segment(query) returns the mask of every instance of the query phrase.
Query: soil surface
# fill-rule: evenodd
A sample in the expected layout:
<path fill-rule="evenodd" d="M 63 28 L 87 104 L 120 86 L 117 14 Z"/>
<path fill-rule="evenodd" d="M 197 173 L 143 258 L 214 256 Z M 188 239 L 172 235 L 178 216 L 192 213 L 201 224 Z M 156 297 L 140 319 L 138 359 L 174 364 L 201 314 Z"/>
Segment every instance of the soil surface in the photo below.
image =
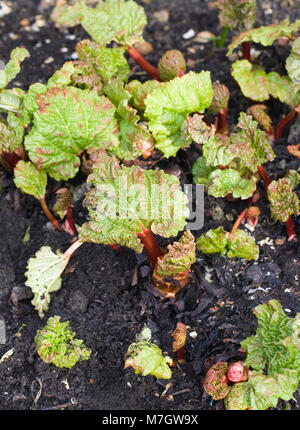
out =
<path fill-rule="evenodd" d="M 257 262 L 198 254 L 188 285 L 172 300 L 163 300 L 152 293 L 150 287 L 150 269 L 144 255 L 137 257 L 133 251 L 126 249 L 119 253 L 106 246 L 85 244 L 76 251 L 63 275 L 63 287 L 53 295 L 49 309 L 42 321 L 31 304 L 31 290 L 24 285 L 27 260 L 43 245 L 49 245 L 54 250 L 66 250 L 73 239 L 69 234 L 56 232 L 43 215 L 38 201 L 16 190 L 11 174 L 0 168 L 0 324 L 5 324 L 6 336 L 0 340 L 0 358 L 10 350 L 11 355 L 0 363 L 0 410 L 24 409 L 139 410 L 211 410 L 224 408 L 222 401 L 215 402 L 203 391 L 202 384 L 206 370 L 216 361 L 241 358 L 240 341 L 254 333 L 257 326 L 252 312 L 255 306 L 271 299 L 278 299 L 288 315 L 293 316 L 300 311 L 299 275 L 300 271 L 300 242 L 287 242 L 285 225 L 272 222 L 263 186 L 259 185 L 262 197 L 258 204 L 261 210 L 259 222 L 253 234 L 260 247 L 260 256 Z M 206 30 L 220 35 L 217 12 L 210 8 L 211 1 L 197 0 L 145 0 L 137 2 L 144 5 L 148 18 L 144 36 L 155 48 L 146 58 L 155 65 L 166 49 L 180 49 L 186 57 L 189 70 L 210 70 L 214 81 L 218 80 L 230 87 L 229 125 L 236 123 L 240 111 L 245 111 L 252 103 L 240 95 L 230 75 L 231 63 L 226 56 L 226 48 L 213 50 L 211 43 L 201 43 L 184 35 L 191 29 L 196 33 Z M 66 61 L 74 58 L 75 44 L 87 35 L 80 27 L 64 30 L 56 28 L 50 18 L 53 1 L 47 0 L 0 1 L 0 14 L 9 11 L 1 17 L 0 59 L 6 62 L 13 47 L 24 45 L 31 53 L 30 59 L 26 60 L 14 84 L 24 89 L 34 82 L 45 82 Z M 146 324 L 151 329 L 153 341 L 165 352 L 172 356 L 172 332 L 180 320 L 189 327 L 185 350 L 186 364 L 174 367 L 171 380 L 158 380 L 152 376 L 142 377 L 134 374 L 131 368 L 124 370 L 124 356 L 128 347 Z M 44 363 L 36 353 L 34 341 L 36 330 L 44 326 L 48 317 L 59 314 L 92 351 L 91 357 L 68 370 Z M 196 238 L 207 230 L 221 225 L 230 230 L 235 219 L 245 206 L 245 202 L 232 202 L 205 196 L 205 228 L 193 232 Z M 257 26 L 278 22 L 287 16 L 293 21 L 300 16 L 295 1 L 258 1 Z M 265 166 L 271 178 L 283 176 L 288 169 L 299 169 L 299 161 L 286 151 L 288 132 L 291 140 L 297 131 L 294 125 L 274 147 L 277 157 L 274 163 Z M 200 153 L 194 145 L 156 166 L 180 171 L 182 183 L 192 183 L 191 166 Z M 289 48 L 275 45 L 261 51 L 261 57 L 268 68 L 282 70 Z M 78 199 L 74 205 L 74 216 L 78 225 L 86 220 L 87 213 L 81 206 L 84 175 L 80 174 L 66 185 L 77 191 Z M 273 100 L 268 105 L 274 124 L 289 108 Z M 64 184 L 49 182 L 47 198 L 50 208 L 54 202 L 54 191 Z M 297 391 L 289 404 L 290 409 L 300 409 L 300 395 Z M 141 70 L 135 66 L 133 77 L 143 77 Z M 294 220 L 296 232 L 300 238 L 299 220 Z M 281 401 L 277 409 L 287 408 L 286 403 Z"/>

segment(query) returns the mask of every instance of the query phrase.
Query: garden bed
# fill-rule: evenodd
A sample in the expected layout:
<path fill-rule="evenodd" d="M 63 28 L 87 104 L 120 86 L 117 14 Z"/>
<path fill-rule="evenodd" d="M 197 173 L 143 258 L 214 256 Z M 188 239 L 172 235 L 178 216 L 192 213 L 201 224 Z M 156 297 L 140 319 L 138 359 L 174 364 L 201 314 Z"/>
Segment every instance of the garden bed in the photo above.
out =
<path fill-rule="evenodd" d="M 213 402 L 203 389 L 203 377 L 212 363 L 240 357 L 240 341 L 253 334 L 258 326 L 252 310 L 257 305 L 276 298 L 290 317 L 300 311 L 299 275 L 300 271 L 300 242 L 288 242 L 284 224 L 272 221 L 267 200 L 261 182 L 260 219 L 253 235 L 260 249 L 259 259 L 255 262 L 198 253 L 189 284 L 174 299 L 164 300 L 154 295 L 149 286 L 151 282 L 148 261 L 127 248 L 119 252 L 105 246 L 85 243 L 71 259 L 63 278 L 63 287 L 53 295 L 49 309 L 42 321 L 31 304 L 31 290 L 24 285 L 27 261 L 43 244 L 65 252 L 71 242 L 71 235 L 56 231 L 46 220 L 38 201 L 16 189 L 11 174 L 0 167 L 0 318 L 6 325 L 6 342 L 0 345 L 0 358 L 12 348 L 14 353 L 0 364 L 1 409 L 44 409 L 56 407 L 65 409 L 100 410 L 211 410 L 224 408 L 222 401 Z M 211 43 L 202 43 L 185 35 L 191 29 L 196 33 L 206 30 L 218 35 L 220 31 L 217 12 L 209 7 L 211 1 L 163 0 L 137 1 L 144 6 L 149 20 L 143 36 L 155 48 L 146 58 L 155 65 L 166 49 L 180 49 L 185 56 L 189 71 L 210 70 L 213 81 L 219 80 L 230 88 L 229 125 L 236 124 L 240 111 L 245 111 L 252 103 L 241 95 L 230 74 L 231 63 L 226 56 L 226 48 L 212 49 Z M 1 19 L 0 59 L 6 62 L 13 47 L 24 45 L 32 56 L 25 62 L 16 80 L 25 91 L 33 82 L 45 82 L 64 62 L 73 58 L 76 43 L 87 36 L 80 26 L 62 31 L 50 21 L 51 0 L 6 2 L 12 10 Z M 172 334 L 178 320 L 187 324 L 186 363 L 174 368 L 170 381 L 135 375 L 131 368 L 124 369 L 124 356 L 128 347 L 145 325 L 151 329 L 153 341 L 165 352 L 172 355 Z M 91 357 L 68 370 L 44 363 L 35 351 L 34 335 L 51 315 L 60 315 L 92 351 Z M 205 223 L 202 231 L 192 231 L 196 238 L 209 229 L 222 225 L 228 231 L 244 206 L 243 201 L 232 202 L 205 196 Z M 295 2 L 277 1 L 258 3 L 257 25 L 268 25 L 289 17 L 293 20 L 300 18 Z M 288 169 L 299 169 L 299 161 L 286 151 L 287 139 L 297 133 L 296 122 L 274 146 L 277 160 L 265 166 L 271 177 L 282 177 Z M 155 166 L 180 172 L 181 183 L 192 183 L 192 166 L 199 154 L 193 144 L 173 158 L 159 162 Z M 264 61 L 270 69 L 275 64 L 283 64 L 289 52 L 283 47 L 266 49 Z M 287 111 L 287 107 L 273 99 L 269 112 L 275 124 Z M 87 212 L 81 205 L 83 195 L 79 195 L 73 211 L 76 223 L 80 225 L 87 219 Z M 82 173 L 68 183 L 79 192 L 86 179 Z M 48 187 L 50 208 L 54 201 L 54 191 L 62 185 L 51 181 Z M 289 404 L 291 409 L 300 409 L 300 395 L 297 391 Z M 277 409 L 284 409 L 287 405 L 281 400 Z M 296 219 L 295 230 L 300 238 L 300 229 Z M 137 66 L 134 77 L 143 76 Z M 25 232 L 29 232 L 29 240 L 24 242 Z"/>

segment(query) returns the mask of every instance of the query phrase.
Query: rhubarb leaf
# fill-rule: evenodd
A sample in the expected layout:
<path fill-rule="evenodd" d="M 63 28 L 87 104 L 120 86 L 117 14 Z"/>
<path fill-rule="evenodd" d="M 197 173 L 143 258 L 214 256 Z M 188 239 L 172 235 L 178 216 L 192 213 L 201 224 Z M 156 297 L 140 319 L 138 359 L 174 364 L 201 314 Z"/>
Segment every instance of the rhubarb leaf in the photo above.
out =
<path fill-rule="evenodd" d="M 24 126 L 22 118 L 15 114 L 10 112 L 7 117 L 6 123 L 4 122 L 0 122 L 0 153 L 5 150 L 11 153 L 15 151 L 21 145 L 23 141 L 24 131 Z"/>
<path fill-rule="evenodd" d="M 72 199 L 72 194 L 68 188 L 64 187 L 56 191 L 56 199 L 55 203 L 53 207 L 53 211 L 62 219 L 66 216 L 68 206 L 71 205 Z"/>
<path fill-rule="evenodd" d="M 199 157 L 195 162 L 192 168 L 193 179 L 196 185 L 197 184 L 208 184 L 210 175 L 216 168 L 208 165 L 205 158 L 203 157 Z"/>
<path fill-rule="evenodd" d="M 234 198 L 240 198 L 244 200 L 252 196 L 256 188 L 256 181 L 254 178 L 246 179 L 242 178 L 239 172 L 233 169 L 229 168 L 224 170 L 218 169 L 214 170 L 210 175 L 208 181 L 207 190 L 208 194 L 213 196 L 217 198 L 220 197 L 224 197 L 231 193 Z"/>
<path fill-rule="evenodd" d="M 232 43 L 228 47 L 228 51 L 227 55 L 231 55 L 232 51 L 244 42 L 252 42 L 260 44 L 264 46 L 271 46 L 275 40 L 282 37 L 286 37 L 291 38 L 293 32 L 297 31 L 300 26 L 300 20 L 297 20 L 293 23 L 289 24 L 289 18 L 286 18 L 278 24 L 274 24 L 267 26 L 262 26 L 258 28 L 253 28 L 244 32 L 240 33 L 238 36 L 234 37 Z"/>
<path fill-rule="evenodd" d="M 213 3 L 213 6 L 219 8 L 219 16 L 220 26 L 223 27 L 236 28 L 240 31 L 251 28 L 254 26 L 256 18 L 256 0 L 218 0 Z"/>
<path fill-rule="evenodd" d="M 55 19 L 60 25 L 67 26 L 74 26 L 80 23 L 91 38 L 101 45 L 105 45 L 113 41 L 121 45 L 130 46 L 143 41 L 142 32 L 144 27 L 147 23 L 147 19 L 143 8 L 131 0 L 109 0 L 103 1 L 99 0 L 95 8 L 88 7 L 85 1 L 81 0 L 74 5 L 60 10 Z"/>
<path fill-rule="evenodd" d="M 259 256 L 259 249 L 255 242 L 255 239 L 248 234 L 242 230 L 237 230 L 232 234 L 228 234 L 227 236 L 229 240 L 228 243 L 228 251 L 227 255 L 229 258 L 238 257 L 249 261 L 253 260 L 257 260 Z"/>
<path fill-rule="evenodd" d="M 156 266 L 156 270 L 159 276 L 171 276 L 175 274 L 184 272 L 190 268 L 192 264 L 196 262 L 196 257 L 195 250 L 196 246 L 194 237 L 190 231 L 185 231 L 181 237 L 178 242 L 173 242 L 173 244 L 168 245 L 168 250 L 166 254 L 158 258 Z"/>
<path fill-rule="evenodd" d="M 247 60 L 245 59 L 243 60 L 238 60 L 232 64 L 232 70 L 231 74 L 238 84 L 244 96 L 252 100 L 259 101 L 264 101 L 269 99 L 269 87 L 268 76 L 263 68 L 259 66 L 255 66 Z"/>
<path fill-rule="evenodd" d="M 292 47 L 292 49 L 290 54 L 286 61 L 286 69 L 291 80 L 295 83 L 299 85 L 300 83 L 300 37 L 299 37 L 293 42 Z"/>
<path fill-rule="evenodd" d="M 77 362 L 89 359 L 91 353 L 90 349 L 86 348 L 81 339 L 74 339 L 75 333 L 70 331 L 69 326 L 69 321 L 64 322 L 60 322 L 61 317 L 56 315 L 48 319 L 46 324 L 41 330 L 37 330 L 35 337 L 36 349 L 42 360 L 46 363 L 51 363 L 60 368 L 72 368 Z"/>
<path fill-rule="evenodd" d="M 200 73 L 190 72 L 182 77 L 161 84 L 158 88 L 151 91 L 145 100 L 146 109 L 145 116 L 149 121 L 149 128 L 153 135 L 156 141 L 156 147 L 163 152 L 167 158 L 175 156 L 180 148 L 189 146 L 192 140 L 186 137 L 184 131 L 186 120 L 189 114 L 196 112 L 203 113 L 206 108 L 211 104 L 213 97 L 213 91 L 210 72 L 203 71 Z"/>
<path fill-rule="evenodd" d="M 226 374 L 228 370 L 228 364 L 225 362 L 217 362 L 207 371 L 203 385 L 205 392 L 211 396 L 213 400 L 217 401 L 226 398 L 231 389 L 227 382 Z M 239 384 L 234 384 L 237 385 Z"/>
<path fill-rule="evenodd" d="M 140 111 L 144 111 L 146 107 L 145 104 L 145 100 L 149 93 L 153 92 L 152 91 L 160 86 L 160 83 L 156 80 L 149 80 L 143 83 L 140 83 L 142 82 L 135 80 L 133 80 L 127 85 L 126 89 L 131 95 L 132 97 L 131 102 L 134 107 Z"/>
<path fill-rule="evenodd" d="M 213 87 L 214 95 L 213 100 L 211 104 L 208 109 L 208 111 L 217 114 L 224 110 L 228 109 L 228 104 L 230 96 L 230 94 L 229 90 L 225 85 L 218 83 L 213 83 Z"/>
<path fill-rule="evenodd" d="M 13 50 L 12 51 L 10 55 L 10 59 L 6 65 L 5 66 L 4 70 L 0 70 L 0 89 L 6 88 L 10 81 L 12 81 L 17 75 L 20 71 L 20 63 L 25 59 L 29 57 L 29 52 L 24 48 L 23 48 L 18 47 Z"/>
<path fill-rule="evenodd" d="M 247 109 L 247 113 L 253 116 L 254 119 L 263 127 L 266 132 L 270 132 L 272 125 L 272 120 L 268 114 L 266 113 L 267 109 L 268 109 L 266 105 L 262 104 L 256 104 L 254 105 L 253 105 Z"/>
<path fill-rule="evenodd" d="M 276 181 L 272 181 L 268 187 L 267 191 L 268 199 L 270 203 L 270 209 L 272 218 L 276 221 L 286 222 L 292 214 L 300 215 L 300 201 L 297 195 L 293 190 L 293 187 L 295 187 L 299 181 L 300 175 L 295 171 L 294 177 L 289 177 L 289 175 Z"/>
<path fill-rule="evenodd" d="M 115 105 L 116 107 L 116 116 L 119 126 L 119 145 L 108 152 L 115 155 L 120 159 L 128 160 L 132 160 L 142 155 L 146 158 L 151 155 L 154 150 L 154 140 L 146 125 L 140 122 L 140 118 L 134 108 L 129 105 L 129 101 L 131 97 L 130 93 L 124 88 L 123 83 L 116 79 L 114 79 L 104 86 L 104 92 Z"/>
<path fill-rule="evenodd" d="M 215 135 L 206 141 L 203 146 L 203 155 L 208 165 L 216 167 L 221 166 L 225 166 L 229 164 L 235 157 L 235 153 L 230 149 L 234 147 L 231 145 L 230 138 L 224 135 Z"/>
<path fill-rule="evenodd" d="M 121 81 L 127 82 L 130 71 L 130 68 L 124 55 L 127 48 L 123 47 L 107 48 L 100 45 L 95 42 L 85 39 L 78 43 L 76 47 L 76 51 L 79 59 L 86 63 L 90 64 L 105 83 L 110 79 L 115 78 Z"/>
<path fill-rule="evenodd" d="M 285 103 L 291 107 L 291 109 L 295 108 L 300 102 L 300 88 L 299 83 L 295 83 L 287 76 L 281 76 L 275 72 L 270 72 L 268 75 L 269 92 L 272 97 L 277 98 L 282 102 Z"/>
<path fill-rule="evenodd" d="M 128 167 L 120 165 L 115 156 L 111 157 L 104 152 L 98 154 L 98 161 L 94 164 L 93 173 L 88 177 L 88 182 L 94 186 L 86 196 L 84 204 L 88 208 L 90 220 L 79 229 L 79 237 L 81 241 L 109 244 L 117 244 L 129 247 L 140 253 L 143 248 L 141 243 L 136 234 L 142 231 L 141 222 L 146 229 L 150 227 L 153 232 L 164 237 L 175 236 L 184 229 L 189 212 L 187 206 L 187 198 L 180 188 L 179 180 L 173 175 L 169 175 L 159 170 L 144 170 L 137 166 Z"/>
<path fill-rule="evenodd" d="M 36 255 L 28 260 L 27 270 L 25 274 L 27 278 L 25 285 L 30 287 L 34 295 L 32 302 L 40 317 L 43 318 L 45 310 L 47 311 L 51 299 L 49 294 L 60 289 L 62 281 L 61 276 L 69 260 L 70 256 L 59 253 L 54 254 L 49 246 L 44 246 L 37 251 Z"/>
<path fill-rule="evenodd" d="M 171 379 L 172 373 L 169 364 L 171 365 L 174 362 L 168 357 L 163 357 L 161 349 L 154 344 L 148 341 L 139 341 L 141 342 L 132 343 L 129 347 L 127 353 L 125 357 L 125 364 L 124 368 L 133 367 L 136 374 L 141 374 L 142 376 L 146 376 L 150 374 L 157 378 L 166 379 Z"/>
<path fill-rule="evenodd" d="M 275 154 L 265 132 L 258 127 L 258 123 L 249 115 L 243 112 L 242 112 L 239 117 L 238 127 L 239 131 L 231 135 L 231 139 L 234 151 L 237 151 L 239 163 L 241 167 L 246 167 L 254 173 L 257 172 L 259 166 L 267 162 L 273 161 L 275 158 Z"/>
<path fill-rule="evenodd" d="M 229 258 L 237 257 L 249 260 L 257 260 L 259 255 L 259 250 L 253 238 L 245 232 L 241 230 L 231 233 L 226 232 L 222 227 L 218 227 L 217 229 L 211 230 L 200 236 L 197 241 L 197 247 L 202 253 L 209 254 L 217 253 L 224 256 L 226 253 Z"/>
<path fill-rule="evenodd" d="M 228 240 L 227 236 L 226 231 L 224 231 L 223 227 L 219 227 L 216 229 L 212 229 L 203 234 L 198 238 L 196 243 L 197 247 L 202 253 L 209 254 L 213 254 L 217 253 L 221 255 L 226 254 L 227 250 Z"/>
<path fill-rule="evenodd" d="M 45 196 L 46 189 L 47 183 L 47 173 L 43 170 L 38 170 L 34 164 L 30 161 L 26 162 L 22 160 L 19 160 L 14 170 L 14 182 L 17 187 L 27 194 L 33 195 L 35 198 L 40 199 Z"/>
<path fill-rule="evenodd" d="M 188 116 L 187 121 L 187 130 L 192 140 L 199 144 L 203 144 L 209 140 L 209 139 L 215 135 L 215 127 L 213 126 L 209 126 L 203 121 L 204 116 L 196 113 L 192 116 Z"/>
<path fill-rule="evenodd" d="M 115 114 L 115 107 L 105 96 L 99 96 L 95 91 L 83 90 L 73 87 L 59 88 L 53 87 L 45 93 L 36 95 L 38 108 L 34 113 L 33 127 L 25 139 L 25 148 L 29 152 L 29 156 L 39 169 L 44 168 L 50 176 L 57 180 L 67 180 L 75 176 L 79 169 L 80 163 L 79 155 L 85 150 L 89 151 L 100 148 L 111 148 L 117 146 L 119 142 L 116 134 L 118 130 Z"/>

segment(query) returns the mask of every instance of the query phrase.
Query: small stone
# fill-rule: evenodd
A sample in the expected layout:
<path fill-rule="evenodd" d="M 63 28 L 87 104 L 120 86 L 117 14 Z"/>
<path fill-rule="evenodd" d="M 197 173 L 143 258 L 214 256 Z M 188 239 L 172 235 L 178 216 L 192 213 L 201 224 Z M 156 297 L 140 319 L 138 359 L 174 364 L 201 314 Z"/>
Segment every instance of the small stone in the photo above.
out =
<path fill-rule="evenodd" d="M 284 237 L 280 238 L 279 238 L 275 240 L 275 244 L 280 246 L 284 244 L 286 242 L 286 238 Z"/>
<path fill-rule="evenodd" d="M 65 53 L 68 52 L 68 48 L 66 47 L 62 47 L 60 50 L 61 53 Z"/>
<path fill-rule="evenodd" d="M 0 345 L 4 345 L 6 342 L 6 327 L 4 317 L 3 318 L 0 314 Z"/>
<path fill-rule="evenodd" d="M 17 305 L 19 301 L 28 299 L 32 298 L 33 295 L 31 289 L 28 287 L 16 286 L 12 288 L 10 299 L 13 303 L 15 305 Z"/>
<path fill-rule="evenodd" d="M 194 29 L 189 29 L 187 32 L 182 35 L 182 38 L 186 40 L 193 38 L 195 36 L 195 32 Z"/>
<path fill-rule="evenodd" d="M 30 25 L 30 22 L 28 18 L 23 18 L 19 23 L 22 27 L 26 27 Z"/>
<path fill-rule="evenodd" d="M 228 221 L 232 222 L 234 219 L 234 218 L 233 214 L 229 213 L 225 215 L 225 217 Z"/>
<path fill-rule="evenodd" d="M 212 33 L 208 31 L 202 31 L 198 33 L 197 34 L 194 39 L 195 39 L 195 41 L 202 43 L 206 43 L 210 42 L 211 39 L 216 37 L 215 34 Z"/>
<path fill-rule="evenodd" d="M 165 9 L 158 11 L 153 14 L 154 18 L 159 22 L 168 22 L 169 18 L 169 11 Z"/>
<path fill-rule="evenodd" d="M 189 336 L 194 339 L 194 337 L 195 339 L 198 335 L 196 331 L 193 331 L 189 333 Z"/>
<path fill-rule="evenodd" d="M 44 64 L 49 64 L 53 62 L 54 62 L 54 58 L 52 56 L 48 57 L 45 61 L 44 59 Z"/>

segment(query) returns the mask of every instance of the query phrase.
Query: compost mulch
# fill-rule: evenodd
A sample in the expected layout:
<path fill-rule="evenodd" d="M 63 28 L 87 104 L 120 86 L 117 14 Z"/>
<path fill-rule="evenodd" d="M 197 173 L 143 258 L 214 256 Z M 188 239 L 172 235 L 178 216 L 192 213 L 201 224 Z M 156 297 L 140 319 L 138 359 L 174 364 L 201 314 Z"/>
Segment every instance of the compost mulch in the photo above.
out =
<path fill-rule="evenodd" d="M 49 309 L 42 321 L 31 303 L 31 292 L 24 282 L 27 261 L 43 244 L 65 252 L 71 242 L 72 236 L 54 230 L 43 215 L 38 201 L 15 188 L 12 174 L 0 168 L 0 318 L 6 325 L 6 339 L 0 346 L 0 358 L 10 350 L 12 355 L 0 364 L 0 410 L 37 410 L 58 409 L 81 410 L 207 410 L 224 409 L 223 401 L 213 402 L 203 390 L 203 379 L 208 368 L 216 361 L 244 358 L 239 342 L 254 333 L 257 326 L 253 311 L 256 305 L 275 299 L 279 300 L 288 315 L 293 316 L 300 311 L 299 275 L 300 271 L 300 242 L 288 242 L 284 224 L 272 221 L 262 182 L 259 186 L 262 197 L 258 204 L 262 213 L 253 235 L 260 248 L 260 258 L 255 262 L 198 253 L 188 285 L 173 300 L 164 300 L 154 294 L 151 286 L 150 269 L 144 255 L 137 257 L 133 251 L 125 248 L 119 252 L 102 245 L 84 244 L 72 257 L 63 278 L 63 287 L 53 295 Z M 226 56 L 226 48 L 212 49 L 212 43 L 201 43 L 193 37 L 185 38 L 190 29 L 196 34 L 204 30 L 220 35 L 217 12 L 210 7 L 211 1 L 197 0 L 146 0 L 137 2 L 144 6 L 149 20 L 143 36 L 155 48 L 146 58 L 155 65 L 166 49 L 180 49 L 186 57 L 189 70 L 210 70 L 213 81 L 218 80 L 228 86 L 231 92 L 229 107 L 229 125 L 236 124 L 240 111 L 245 111 L 252 103 L 240 94 L 230 75 L 231 62 Z M 25 90 L 34 82 L 44 82 L 66 61 L 74 58 L 75 44 L 87 36 L 82 28 L 58 29 L 50 19 L 53 0 L 19 0 L 2 2 L 11 9 L 1 20 L 0 60 L 7 61 L 12 48 L 23 45 L 30 51 L 32 57 L 24 62 L 14 84 Z M 163 351 L 174 357 L 171 334 L 179 320 L 189 326 L 185 351 L 186 363 L 174 368 L 170 381 L 136 375 L 131 368 L 124 370 L 124 356 L 128 347 L 145 325 L 151 329 L 152 339 Z M 36 353 L 34 341 L 36 330 L 44 326 L 48 317 L 60 314 L 62 321 L 69 320 L 71 329 L 92 351 L 90 359 L 79 363 L 69 370 L 44 363 Z M 204 228 L 193 232 L 196 238 L 207 230 L 222 225 L 227 231 L 246 204 L 241 201 L 231 202 L 206 196 Z M 257 25 L 275 23 L 288 16 L 293 21 L 300 16 L 296 1 L 258 1 Z M 272 178 L 283 176 L 288 169 L 297 169 L 300 162 L 286 151 L 288 136 L 297 136 L 296 122 L 274 146 L 277 157 L 274 162 L 265 166 Z M 154 166 L 179 172 L 182 183 L 192 183 L 191 167 L 201 152 L 193 145 L 169 160 L 158 160 Z M 288 48 L 276 45 L 263 51 L 262 58 L 267 68 L 283 71 Z M 78 195 L 73 211 L 78 226 L 86 220 L 87 214 L 82 206 L 84 175 L 80 174 L 68 184 Z M 288 111 L 287 107 L 273 100 L 269 104 L 269 111 L 275 123 Z M 47 198 L 50 208 L 54 202 L 54 191 L 65 184 L 49 181 Z M 300 397 L 297 391 L 289 404 L 289 409 L 296 410 L 300 408 Z M 147 79 L 138 67 L 134 67 L 132 78 Z M 280 400 L 277 409 L 285 409 L 287 404 Z M 295 220 L 296 232 L 300 238 L 299 221 Z M 162 239 L 161 245 L 166 246 L 169 241 Z M 23 240 L 27 231 L 30 240 Z"/>

